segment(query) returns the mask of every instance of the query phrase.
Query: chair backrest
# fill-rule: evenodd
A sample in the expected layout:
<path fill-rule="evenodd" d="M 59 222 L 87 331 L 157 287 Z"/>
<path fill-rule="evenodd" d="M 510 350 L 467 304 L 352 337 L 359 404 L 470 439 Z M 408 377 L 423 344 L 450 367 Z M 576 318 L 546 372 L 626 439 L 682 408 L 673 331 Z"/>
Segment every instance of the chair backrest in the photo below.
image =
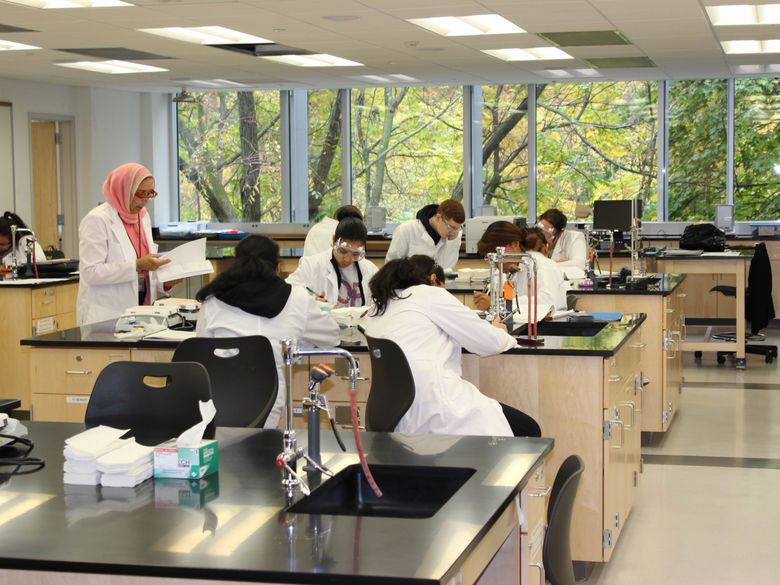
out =
<path fill-rule="evenodd" d="M 193 361 L 204 365 L 210 378 L 212 392 L 216 408 L 215 425 L 220 426 L 249 427 L 262 427 L 272 408 L 278 393 L 278 375 L 272 346 L 268 338 L 261 336 L 215 338 L 197 337 L 184 340 L 174 352 L 173 361 Z"/>
<path fill-rule="evenodd" d="M 119 361 L 110 363 L 101 371 L 94 385 L 86 410 L 85 421 L 88 428 L 103 424 L 116 428 L 129 428 L 138 442 L 147 445 L 156 444 L 176 436 L 202 420 L 198 402 L 212 399 L 208 374 L 202 365 L 192 362 L 167 363 Z M 213 422 L 207 432 L 207 437 L 213 437 Z"/>
<path fill-rule="evenodd" d="M 771 263 L 765 243 L 761 242 L 755 245 L 754 254 L 749 267 L 746 300 L 746 318 L 751 324 L 751 332 L 755 334 L 768 325 L 769 321 L 775 318 L 775 312 L 772 297 L 772 276 Z"/>
<path fill-rule="evenodd" d="M 571 555 L 570 536 L 571 520 L 574 502 L 581 475 L 584 470 L 584 464 L 581 458 L 576 454 L 568 457 L 561 465 L 556 476 L 550 495 L 547 518 L 548 525 L 543 548 L 543 561 L 547 580 L 553 585 L 575 585 L 574 572 Z"/>
<path fill-rule="evenodd" d="M 392 432 L 398 423 L 414 401 L 415 393 L 414 379 L 405 355 L 399 346 L 391 340 L 371 337 L 366 335 L 371 364 L 371 385 L 366 407 L 366 426 L 369 431 Z"/>

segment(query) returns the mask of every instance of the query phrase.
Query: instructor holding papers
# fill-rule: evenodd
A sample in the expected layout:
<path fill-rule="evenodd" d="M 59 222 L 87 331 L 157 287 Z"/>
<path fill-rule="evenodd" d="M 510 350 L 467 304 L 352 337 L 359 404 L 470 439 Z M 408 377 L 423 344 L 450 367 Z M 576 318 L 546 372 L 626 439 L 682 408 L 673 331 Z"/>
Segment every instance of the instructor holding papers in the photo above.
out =
<path fill-rule="evenodd" d="M 151 172 L 140 164 L 127 163 L 110 172 L 101 190 L 106 201 L 88 213 L 81 222 L 79 228 L 79 258 L 80 278 L 77 305 L 77 321 L 79 325 L 118 318 L 124 310 L 133 306 L 153 303 L 159 291 L 172 288 L 179 280 L 160 283 L 154 271 L 171 261 L 157 255 L 157 246 L 152 240 L 150 219 L 145 207 L 149 200 L 156 197 L 155 182 Z"/>

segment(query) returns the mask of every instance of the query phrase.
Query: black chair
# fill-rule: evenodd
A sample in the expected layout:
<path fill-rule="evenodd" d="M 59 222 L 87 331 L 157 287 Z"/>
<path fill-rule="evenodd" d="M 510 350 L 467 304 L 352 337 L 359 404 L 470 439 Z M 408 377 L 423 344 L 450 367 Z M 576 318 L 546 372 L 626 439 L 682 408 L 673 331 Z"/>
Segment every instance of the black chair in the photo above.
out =
<path fill-rule="evenodd" d="M 407 360 L 401 348 L 391 340 L 366 336 L 371 365 L 371 385 L 366 407 L 366 427 L 369 431 L 392 432 L 398 423 L 414 401 L 415 393 L 415 385 L 413 376 Z"/>
<path fill-rule="evenodd" d="M 757 243 L 754 249 L 754 255 L 751 261 L 748 274 L 748 281 L 745 297 L 745 316 L 750 325 L 751 334 L 748 341 L 760 341 L 765 337 L 760 332 L 775 316 L 772 294 L 772 273 L 770 260 L 765 243 Z M 764 355 L 766 363 L 770 363 L 778 356 L 778 349 L 776 345 L 746 343 L 745 348 L 746 353 Z M 736 287 L 724 285 L 712 287 L 709 292 L 718 292 L 731 297 L 736 297 Z M 712 338 L 732 342 L 736 340 L 736 332 L 714 334 Z M 718 351 L 717 360 L 720 364 L 724 363 L 727 355 L 732 355 L 736 352 L 724 352 Z"/>
<path fill-rule="evenodd" d="M 556 476 L 550 495 L 547 516 L 547 528 L 543 548 L 543 561 L 546 577 L 552 585 L 575 585 L 574 568 L 571 555 L 570 537 L 571 521 L 574 502 L 581 475 L 584 470 L 584 464 L 581 458 L 575 454 L 568 457 L 561 465 Z"/>
<path fill-rule="evenodd" d="M 153 445 L 175 437 L 202 420 L 198 402 L 211 400 L 209 376 L 205 368 L 200 364 L 192 362 L 164 363 L 119 361 L 108 364 L 100 373 L 94 385 L 86 410 L 85 423 L 88 428 L 104 424 L 118 429 L 127 428 L 140 444 Z M 214 426 L 212 422 L 205 435 L 208 439 L 214 436 Z"/>
<path fill-rule="evenodd" d="M 208 370 L 216 409 L 215 424 L 219 426 L 248 427 L 262 427 L 270 413 L 278 393 L 278 377 L 275 358 L 270 341 L 265 336 L 247 336 L 216 338 L 195 337 L 184 340 L 175 350 L 172 360 L 198 362 Z"/>

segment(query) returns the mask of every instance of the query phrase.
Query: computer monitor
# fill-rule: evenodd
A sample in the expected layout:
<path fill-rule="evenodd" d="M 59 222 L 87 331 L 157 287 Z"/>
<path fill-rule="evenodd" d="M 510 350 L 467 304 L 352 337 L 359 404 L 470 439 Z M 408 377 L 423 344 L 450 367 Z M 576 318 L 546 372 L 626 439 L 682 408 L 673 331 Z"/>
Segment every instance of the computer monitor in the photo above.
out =
<path fill-rule="evenodd" d="M 632 228 L 632 200 L 598 200 L 594 202 L 593 217 L 593 230 L 627 231 Z"/>

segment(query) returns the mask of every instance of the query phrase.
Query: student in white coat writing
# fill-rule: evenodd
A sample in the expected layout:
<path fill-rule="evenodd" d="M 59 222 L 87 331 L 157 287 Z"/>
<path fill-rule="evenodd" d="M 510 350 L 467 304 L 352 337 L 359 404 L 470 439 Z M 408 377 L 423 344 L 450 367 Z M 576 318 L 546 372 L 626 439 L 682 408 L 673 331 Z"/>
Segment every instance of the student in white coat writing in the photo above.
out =
<path fill-rule="evenodd" d="M 394 231 L 386 257 L 387 261 L 419 254 L 431 256 L 444 270 L 453 269 L 458 260 L 461 242 L 461 228 L 465 220 L 465 212 L 461 203 L 453 198 L 438 204 L 427 205 L 418 211 L 415 219 L 403 222 Z"/>
<path fill-rule="evenodd" d="M 149 170 L 139 164 L 127 163 L 110 172 L 101 190 L 106 201 L 89 212 L 79 224 L 79 287 L 77 303 L 77 321 L 79 325 L 118 318 L 125 309 L 139 305 L 152 304 L 160 292 L 173 286 L 179 281 L 160 283 L 153 272 L 170 260 L 162 260 L 152 239 L 150 218 L 144 206 L 157 195 L 154 178 Z"/>
<path fill-rule="evenodd" d="M 370 279 L 377 271 L 377 266 L 365 258 L 365 249 L 367 237 L 367 229 L 363 221 L 354 217 L 348 217 L 339 222 L 333 237 L 332 246 L 323 252 L 310 256 L 300 258 L 297 269 L 286 279 L 288 283 L 308 288 L 322 301 L 335 306 L 343 307 L 366 306 L 369 298 L 368 283 Z"/>
<path fill-rule="evenodd" d="M 202 302 L 196 330 L 198 337 L 231 337 L 261 335 L 268 338 L 274 351 L 279 383 L 277 398 L 265 423 L 264 428 L 276 428 L 283 412 L 286 398 L 286 390 L 280 339 L 294 339 L 303 347 L 316 346 L 330 348 L 339 344 L 339 327 L 329 315 L 320 310 L 320 305 L 302 287 L 290 285 L 279 277 L 279 247 L 272 239 L 261 235 L 249 235 L 240 241 L 235 250 L 235 262 L 197 293 L 196 299 Z"/>
<path fill-rule="evenodd" d="M 363 221 L 364 219 L 360 210 L 356 207 L 352 205 L 344 205 L 337 209 L 332 218 L 326 217 L 319 222 L 313 225 L 309 230 L 304 241 L 303 256 L 308 256 L 317 254 L 331 248 L 333 241 L 336 228 L 341 220 L 350 217 L 355 217 Z"/>
<path fill-rule="evenodd" d="M 550 258 L 557 263 L 564 271 L 569 278 L 584 278 L 588 257 L 588 249 L 584 234 L 576 230 L 566 229 L 567 219 L 559 209 L 551 209 L 544 212 L 540 217 L 538 225 L 544 232 L 548 242 Z"/>
<path fill-rule="evenodd" d="M 511 436 L 540 436 L 541 432 L 537 423 L 525 414 L 485 396 L 472 384 L 461 377 L 461 348 L 482 356 L 500 353 L 517 346 L 515 339 L 508 334 L 504 325 L 497 323 L 492 325 L 480 318 L 443 288 L 432 285 L 431 275 L 410 259 L 396 259 L 385 264 L 370 282 L 374 307 L 366 320 L 366 334 L 372 337 L 390 339 L 400 346 L 408 362 L 415 381 L 415 399 L 396 427 L 397 432 L 416 433 Z"/>
<path fill-rule="evenodd" d="M 563 311 L 567 309 L 566 289 L 563 272 L 554 261 L 546 257 L 546 241 L 543 232 L 537 228 L 525 228 L 506 221 L 497 221 L 488 226 L 477 245 L 478 253 L 483 256 L 496 251 L 496 247 L 504 247 L 508 253 L 527 253 L 536 261 L 537 275 L 537 314 L 541 320 L 550 310 Z M 525 270 L 518 270 L 511 278 L 520 309 L 527 305 L 528 297 L 527 275 Z M 474 305 L 481 310 L 489 309 L 490 295 L 474 290 Z M 510 264 L 504 264 L 505 271 L 510 268 Z"/>

